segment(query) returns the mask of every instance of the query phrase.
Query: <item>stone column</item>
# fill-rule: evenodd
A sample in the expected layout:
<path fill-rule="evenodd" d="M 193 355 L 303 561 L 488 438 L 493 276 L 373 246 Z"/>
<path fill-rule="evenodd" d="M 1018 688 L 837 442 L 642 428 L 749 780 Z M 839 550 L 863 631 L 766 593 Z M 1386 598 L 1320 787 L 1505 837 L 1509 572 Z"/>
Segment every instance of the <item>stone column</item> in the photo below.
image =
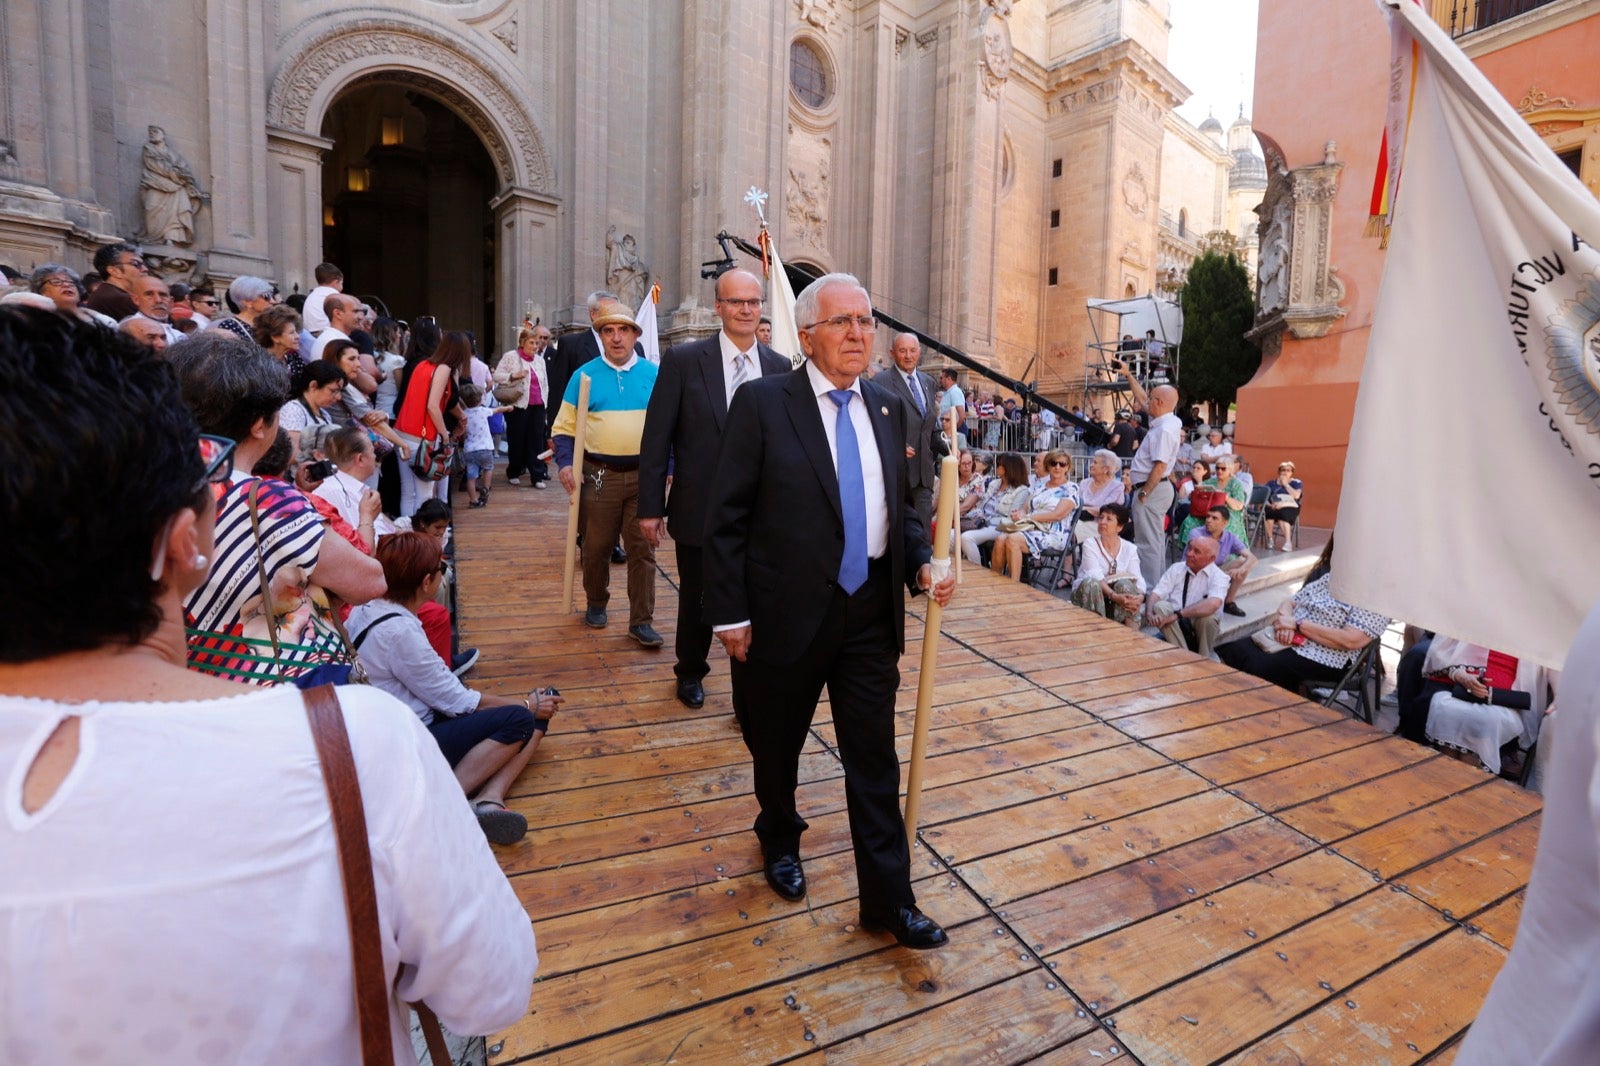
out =
<path fill-rule="evenodd" d="M 308 292 L 315 285 L 311 270 L 322 257 L 322 221 L 321 169 L 323 156 L 334 146 L 330 139 L 271 126 L 267 130 L 267 186 L 271 209 L 268 216 L 277 222 L 269 228 L 269 247 L 276 281 L 286 294 L 298 286 L 300 292 Z"/>
<path fill-rule="evenodd" d="M 264 120 L 268 79 L 262 5 L 244 0 L 206 0 L 208 161 L 201 178 L 212 198 L 202 210 L 210 226 L 197 225 L 196 250 L 208 254 L 207 270 L 223 279 L 269 271 L 270 242 L 268 223 L 269 172 Z M 320 258 L 320 217 L 315 247 Z M 210 237 L 204 245 L 200 239 L 202 232 Z"/>
<path fill-rule="evenodd" d="M 564 293 L 556 272 L 558 241 L 559 200 L 521 187 L 510 187 L 501 191 L 490 203 L 497 234 L 496 299 L 498 340 L 495 350 L 502 351 L 513 346 L 528 303 L 546 309 L 545 325 L 550 326 L 549 315 L 558 305 Z"/>

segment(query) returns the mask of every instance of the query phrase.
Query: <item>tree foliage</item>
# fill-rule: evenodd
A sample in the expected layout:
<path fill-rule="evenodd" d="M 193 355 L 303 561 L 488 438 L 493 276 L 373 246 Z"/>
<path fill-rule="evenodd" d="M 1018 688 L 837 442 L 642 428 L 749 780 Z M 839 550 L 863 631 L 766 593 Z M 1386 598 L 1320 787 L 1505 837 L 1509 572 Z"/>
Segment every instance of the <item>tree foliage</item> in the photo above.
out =
<path fill-rule="evenodd" d="M 1254 325 L 1254 302 L 1250 277 L 1244 264 L 1235 255 L 1213 249 L 1203 252 L 1190 266 L 1181 297 L 1184 315 L 1184 327 L 1178 385 L 1189 403 L 1211 402 L 1223 410 L 1234 401 L 1238 389 L 1253 377 L 1262 359 L 1257 347 L 1243 335 Z"/>

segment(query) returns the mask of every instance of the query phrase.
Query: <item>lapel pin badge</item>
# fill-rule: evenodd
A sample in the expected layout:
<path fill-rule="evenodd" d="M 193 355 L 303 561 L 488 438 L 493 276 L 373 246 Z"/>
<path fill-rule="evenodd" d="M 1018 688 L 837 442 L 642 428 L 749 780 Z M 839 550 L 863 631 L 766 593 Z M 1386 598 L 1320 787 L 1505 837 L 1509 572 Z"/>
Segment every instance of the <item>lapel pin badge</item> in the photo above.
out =
<path fill-rule="evenodd" d="M 884 406 L 880 408 L 880 412 L 883 416 L 887 416 L 889 413 L 888 407 Z"/>

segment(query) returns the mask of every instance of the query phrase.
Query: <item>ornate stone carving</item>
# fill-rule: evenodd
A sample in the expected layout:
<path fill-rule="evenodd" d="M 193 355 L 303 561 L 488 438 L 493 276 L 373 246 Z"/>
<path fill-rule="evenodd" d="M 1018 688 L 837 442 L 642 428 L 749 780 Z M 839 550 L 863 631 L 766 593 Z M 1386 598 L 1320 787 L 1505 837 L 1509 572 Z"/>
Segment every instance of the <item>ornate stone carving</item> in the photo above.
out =
<path fill-rule="evenodd" d="M 180 153 L 168 143 L 163 127 L 150 125 L 141 155 L 142 171 L 139 188 L 143 215 L 142 241 L 186 247 L 194 242 L 194 214 L 206 199 L 188 163 Z"/>
<path fill-rule="evenodd" d="M 1571 109 L 1577 106 L 1574 100 L 1559 96 L 1551 97 L 1542 89 L 1537 84 L 1533 84 L 1517 105 L 1518 112 L 1524 114 L 1538 110 L 1553 109 Z"/>
<path fill-rule="evenodd" d="M 1334 146 L 1330 141 L 1323 162 L 1287 170 L 1280 166 L 1274 168 L 1263 203 L 1256 209 L 1260 221 L 1256 327 L 1249 333 L 1267 352 L 1278 350 L 1282 331 L 1301 339 L 1323 336 L 1347 312 L 1341 305 L 1346 289 L 1331 261 L 1333 206 L 1343 165 L 1334 159 Z"/>
<path fill-rule="evenodd" d="M 893 47 L 895 55 L 898 57 L 901 53 L 903 46 L 910 36 L 910 31 L 901 25 L 894 27 Z"/>
<path fill-rule="evenodd" d="M 1007 16 L 1009 4 L 1004 12 L 994 6 L 986 6 L 980 16 L 979 27 L 982 46 L 982 59 L 983 87 L 986 94 L 992 100 L 998 100 L 1010 74 L 1014 57 L 1013 45 Z"/>
<path fill-rule="evenodd" d="M 619 241 L 616 235 L 617 227 L 613 224 L 608 227 L 605 240 L 607 259 L 607 284 L 631 311 L 641 306 L 650 287 L 651 272 L 638 254 L 635 238 L 632 234 L 623 234 Z"/>
<path fill-rule="evenodd" d="M 1147 179 L 1140 163 L 1136 161 L 1128 169 L 1120 186 L 1124 202 L 1130 213 L 1136 216 L 1142 216 L 1149 206 L 1150 194 Z"/>
<path fill-rule="evenodd" d="M 793 223 L 795 236 L 802 242 L 820 250 L 824 248 L 824 239 L 827 226 L 830 176 L 828 163 L 825 157 L 817 162 L 815 174 L 793 163 L 789 168 L 789 179 L 786 190 L 786 209 L 789 220 Z"/>
<path fill-rule="evenodd" d="M 796 0 L 796 4 L 799 20 L 812 26 L 824 33 L 830 31 L 838 19 L 837 0 Z"/>
<path fill-rule="evenodd" d="M 519 26 L 518 19 L 514 16 L 493 30 L 492 35 L 499 40 L 513 53 L 518 52 L 518 40 Z"/>
<path fill-rule="evenodd" d="M 15 165 L 19 162 L 13 143 L 8 140 L 0 140 L 0 165 Z"/>
<path fill-rule="evenodd" d="M 934 27 L 924 31 L 915 35 L 915 40 L 919 48 L 925 49 L 929 47 L 937 41 L 940 31 L 938 27 Z"/>
<path fill-rule="evenodd" d="M 274 77 L 268 95 L 267 124 L 298 132 L 315 133 L 309 110 L 323 88 L 348 66 L 372 67 L 387 59 L 405 60 L 407 65 L 438 68 L 438 78 L 409 70 L 383 70 L 378 80 L 386 83 L 408 85 L 447 104 L 479 133 L 497 166 L 502 183 L 547 192 L 553 188 L 553 174 L 545 146 L 528 109 L 494 72 L 488 62 L 466 52 L 462 40 L 424 23 L 373 17 L 340 22 L 305 41 Z"/>

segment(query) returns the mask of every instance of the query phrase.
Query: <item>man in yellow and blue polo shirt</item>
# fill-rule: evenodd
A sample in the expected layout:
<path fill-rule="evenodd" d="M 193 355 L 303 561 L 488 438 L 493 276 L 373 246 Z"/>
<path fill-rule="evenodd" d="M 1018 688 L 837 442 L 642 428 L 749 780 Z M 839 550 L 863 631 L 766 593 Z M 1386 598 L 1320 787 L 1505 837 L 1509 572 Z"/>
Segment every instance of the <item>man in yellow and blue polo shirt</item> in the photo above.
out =
<path fill-rule="evenodd" d="M 661 648 L 663 640 L 653 627 L 655 559 L 653 546 L 641 531 L 637 514 L 639 454 L 647 406 L 657 377 L 657 366 L 636 354 L 633 346 L 643 332 L 629 313 L 618 304 L 592 321 L 602 343 L 602 355 L 577 368 L 568 382 L 552 431 L 560 482 L 570 495 L 578 486 L 572 468 L 580 379 L 590 378 L 589 406 L 584 429 L 585 446 L 579 519 L 582 542 L 583 584 L 587 602 L 585 622 L 593 628 L 606 626 L 611 552 L 620 534 L 627 556 L 630 637 L 647 648 Z"/>

